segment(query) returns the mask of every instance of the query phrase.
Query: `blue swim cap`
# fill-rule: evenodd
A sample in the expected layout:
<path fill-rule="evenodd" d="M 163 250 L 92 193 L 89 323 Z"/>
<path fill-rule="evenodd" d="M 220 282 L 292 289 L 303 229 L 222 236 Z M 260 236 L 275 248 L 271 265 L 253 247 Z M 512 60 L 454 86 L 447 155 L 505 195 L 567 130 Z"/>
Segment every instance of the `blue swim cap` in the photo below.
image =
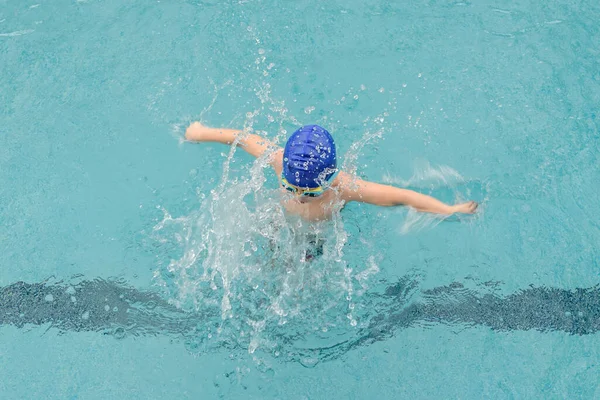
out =
<path fill-rule="evenodd" d="M 284 149 L 283 162 L 283 177 L 291 184 L 303 188 L 315 188 L 320 186 L 334 174 L 337 168 L 336 157 L 336 150 L 334 140 L 328 131 L 317 125 L 306 125 L 294 132 L 288 140 Z"/>

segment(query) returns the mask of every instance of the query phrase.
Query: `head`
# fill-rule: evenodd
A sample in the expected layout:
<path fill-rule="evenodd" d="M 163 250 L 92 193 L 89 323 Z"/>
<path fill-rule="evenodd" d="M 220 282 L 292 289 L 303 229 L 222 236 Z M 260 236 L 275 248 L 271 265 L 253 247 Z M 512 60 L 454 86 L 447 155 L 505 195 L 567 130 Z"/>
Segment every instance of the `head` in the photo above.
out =
<path fill-rule="evenodd" d="M 322 194 L 328 187 L 337 170 L 336 151 L 334 140 L 328 131 L 317 125 L 308 125 L 302 127 L 293 133 L 287 142 L 284 150 L 283 159 L 282 185 L 288 190 L 304 197 L 316 197 Z"/>

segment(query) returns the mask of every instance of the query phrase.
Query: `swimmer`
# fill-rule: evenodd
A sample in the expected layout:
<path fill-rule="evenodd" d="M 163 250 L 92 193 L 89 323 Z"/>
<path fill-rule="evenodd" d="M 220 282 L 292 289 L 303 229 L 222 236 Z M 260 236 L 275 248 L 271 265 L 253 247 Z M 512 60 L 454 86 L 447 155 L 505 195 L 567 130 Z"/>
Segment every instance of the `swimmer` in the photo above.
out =
<path fill-rule="evenodd" d="M 256 158 L 265 155 L 279 179 L 282 191 L 292 195 L 283 197 L 282 203 L 288 213 L 297 215 L 309 221 L 328 220 L 338 208 L 338 204 L 344 205 L 350 202 L 355 201 L 381 206 L 408 206 L 418 211 L 446 215 L 451 215 L 456 213 L 473 214 L 479 205 L 473 201 L 452 205 L 446 204 L 432 197 L 414 191 L 362 180 L 337 168 L 336 151 L 334 140 L 328 131 L 317 125 L 303 126 L 291 135 L 283 149 L 277 146 L 260 136 L 233 129 L 209 128 L 198 122 L 194 122 L 186 130 L 185 137 L 188 141 L 199 142 L 216 142 L 230 145 L 234 143 Z"/>

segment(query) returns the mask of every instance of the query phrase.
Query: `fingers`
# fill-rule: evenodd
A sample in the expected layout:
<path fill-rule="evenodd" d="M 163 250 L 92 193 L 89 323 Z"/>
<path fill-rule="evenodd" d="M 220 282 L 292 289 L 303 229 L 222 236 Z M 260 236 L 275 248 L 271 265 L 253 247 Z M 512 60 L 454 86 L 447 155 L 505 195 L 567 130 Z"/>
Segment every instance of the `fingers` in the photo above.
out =
<path fill-rule="evenodd" d="M 477 209 L 478 207 L 478 203 L 474 201 L 470 201 L 469 203 L 469 207 L 468 208 L 470 213 L 474 213 Z"/>
<path fill-rule="evenodd" d="M 474 201 L 470 201 L 467 203 L 465 203 L 465 210 L 464 212 L 468 214 L 472 214 L 475 213 L 478 207 L 478 203 Z"/>
<path fill-rule="evenodd" d="M 455 206 L 456 212 L 462 213 L 465 214 L 471 214 L 475 213 L 478 207 L 478 203 L 474 201 L 469 201 L 469 202 L 461 204 L 457 206 Z"/>
<path fill-rule="evenodd" d="M 201 139 L 203 131 L 205 130 L 205 127 L 199 122 L 194 122 L 190 124 L 186 130 L 185 135 L 185 139 L 187 140 L 194 141 L 198 141 Z"/>

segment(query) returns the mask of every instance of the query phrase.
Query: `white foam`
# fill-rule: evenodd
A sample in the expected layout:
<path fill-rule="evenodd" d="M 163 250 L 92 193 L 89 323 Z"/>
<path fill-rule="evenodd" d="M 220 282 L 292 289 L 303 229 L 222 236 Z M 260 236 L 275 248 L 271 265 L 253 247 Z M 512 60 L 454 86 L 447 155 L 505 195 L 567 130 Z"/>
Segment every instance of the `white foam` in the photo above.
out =
<path fill-rule="evenodd" d="M 12 37 L 24 35 L 34 32 L 34 30 L 30 29 L 26 29 L 28 30 L 23 30 L 15 31 L 7 33 L 0 33 L 0 37 Z"/>

